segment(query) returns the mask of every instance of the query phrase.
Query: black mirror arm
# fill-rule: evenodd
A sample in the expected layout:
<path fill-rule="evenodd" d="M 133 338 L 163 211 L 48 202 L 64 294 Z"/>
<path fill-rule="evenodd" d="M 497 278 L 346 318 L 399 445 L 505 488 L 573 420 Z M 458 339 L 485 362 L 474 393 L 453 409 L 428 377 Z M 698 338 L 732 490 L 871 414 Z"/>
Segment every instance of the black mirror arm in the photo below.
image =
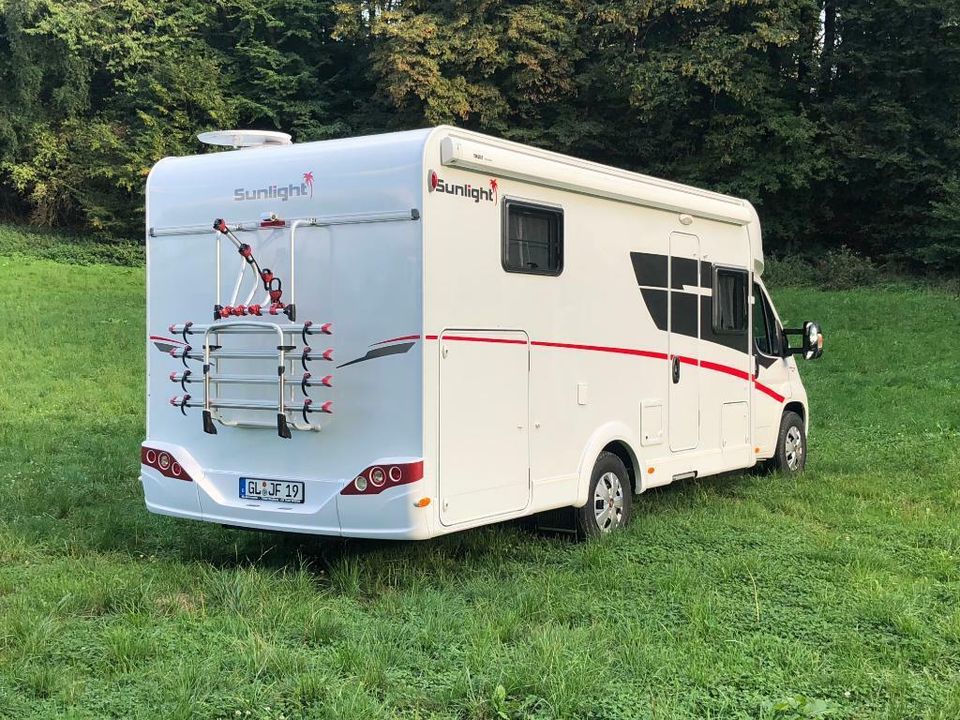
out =
<path fill-rule="evenodd" d="M 822 355 L 822 351 L 816 346 L 810 346 L 808 343 L 808 327 L 812 323 L 807 323 L 803 328 L 795 329 L 782 329 L 785 343 L 783 358 L 794 355 L 802 355 L 806 357 L 808 353 L 813 353 L 809 359 L 817 359 Z M 801 347 L 797 348 L 790 347 L 789 342 L 787 339 L 791 335 L 799 335 L 803 337 L 803 341 Z"/>
<path fill-rule="evenodd" d="M 785 358 L 795 355 L 802 354 L 806 351 L 803 347 L 795 348 L 790 346 L 789 336 L 794 335 L 799 335 L 804 336 L 804 328 L 794 329 L 781 328 L 782 338 L 781 356 Z"/>

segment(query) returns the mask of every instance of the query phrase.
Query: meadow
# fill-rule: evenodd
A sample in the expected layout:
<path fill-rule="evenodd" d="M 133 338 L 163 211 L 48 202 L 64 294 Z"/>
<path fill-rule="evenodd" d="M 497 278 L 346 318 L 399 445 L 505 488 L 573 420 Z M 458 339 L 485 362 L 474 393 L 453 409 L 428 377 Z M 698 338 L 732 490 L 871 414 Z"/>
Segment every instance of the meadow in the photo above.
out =
<path fill-rule="evenodd" d="M 0 228 L 0 306 L 7 308 L 0 329 L 0 717 L 9 718 L 548 718 L 921 718 L 955 720 L 960 712 L 960 299 L 945 291 L 899 281 L 856 290 L 771 289 L 779 310 L 791 322 L 817 318 L 828 338 L 823 360 L 800 367 L 813 407 L 808 471 L 797 480 L 746 473 L 679 484 L 638 497 L 630 529 L 597 542 L 577 543 L 516 524 L 482 529 L 423 543 L 347 542 L 239 531 L 147 514 L 137 471 L 144 412 L 144 273 L 134 248 L 91 248 Z"/>

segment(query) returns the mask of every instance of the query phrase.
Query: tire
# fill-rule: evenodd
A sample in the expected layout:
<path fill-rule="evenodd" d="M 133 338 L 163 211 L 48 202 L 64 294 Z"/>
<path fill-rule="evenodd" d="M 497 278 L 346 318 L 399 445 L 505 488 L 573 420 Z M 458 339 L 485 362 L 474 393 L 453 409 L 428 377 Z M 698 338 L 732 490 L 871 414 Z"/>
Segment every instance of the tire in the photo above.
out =
<path fill-rule="evenodd" d="M 795 475 L 801 473 L 805 469 L 807 454 L 807 444 L 805 430 L 803 421 L 797 413 L 791 411 L 783 414 L 778 435 L 776 452 L 769 462 L 770 469 L 785 475 Z"/>
<path fill-rule="evenodd" d="M 611 453 L 604 451 L 599 455 L 592 472 L 587 503 L 582 507 L 576 509 L 576 524 L 578 536 L 582 539 L 598 537 L 623 528 L 629 523 L 632 515 L 632 490 L 628 472 L 620 458 Z"/>

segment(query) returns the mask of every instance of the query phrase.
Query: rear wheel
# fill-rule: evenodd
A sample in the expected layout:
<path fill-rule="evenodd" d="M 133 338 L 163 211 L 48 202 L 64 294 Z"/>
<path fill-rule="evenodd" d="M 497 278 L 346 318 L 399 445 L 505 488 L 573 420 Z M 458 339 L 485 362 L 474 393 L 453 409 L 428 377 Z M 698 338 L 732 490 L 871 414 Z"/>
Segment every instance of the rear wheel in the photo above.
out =
<path fill-rule="evenodd" d="M 770 461 L 770 468 L 787 475 L 794 475 L 803 471 L 806 463 L 807 447 L 804 424 L 802 418 L 796 413 L 791 411 L 783 414 L 779 431 L 776 453 Z"/>
<path fill-rule="evenodd" d="M 625 526 L 630 521 L 632 509 L 632 490 L 627 470 L 620 458 L 610 452 L 601 452 L 592 472 L 587 504 L 576 510 L 576 522 L 578 535 L 584 538 L 595 537 L 612 532 Z"/>

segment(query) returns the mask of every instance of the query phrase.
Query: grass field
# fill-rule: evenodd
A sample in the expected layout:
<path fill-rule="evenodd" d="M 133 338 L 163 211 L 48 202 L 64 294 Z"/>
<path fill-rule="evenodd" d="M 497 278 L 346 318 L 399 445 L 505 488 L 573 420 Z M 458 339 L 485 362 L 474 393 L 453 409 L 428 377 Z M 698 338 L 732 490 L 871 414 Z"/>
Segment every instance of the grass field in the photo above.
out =
<path fill-rule="evenodd" d="M 960 696 L 960 300 L 948 294 L 901 285 L 846 292 L 773 291 L 779 308 L 792 321 L 815 318 L 825 326 L 828 348 L 822 361 L 801 367 L 813 406 L 809 471 L 797 481 L 747 474 L 680 484 L 638 498 L 634 525 L 621 535 L 584 545 L 510 526 L 483 529 L 424 543 L 335 542 L 243 532 L 149 515 L 142 506 L 137 449 L 143 433 L 143 270 L 138 267 L 72 264 L 15 254 L 9 245 L 1 256 L 0 409 L 0 718 L 515 718 L 959 718 Z"/>

